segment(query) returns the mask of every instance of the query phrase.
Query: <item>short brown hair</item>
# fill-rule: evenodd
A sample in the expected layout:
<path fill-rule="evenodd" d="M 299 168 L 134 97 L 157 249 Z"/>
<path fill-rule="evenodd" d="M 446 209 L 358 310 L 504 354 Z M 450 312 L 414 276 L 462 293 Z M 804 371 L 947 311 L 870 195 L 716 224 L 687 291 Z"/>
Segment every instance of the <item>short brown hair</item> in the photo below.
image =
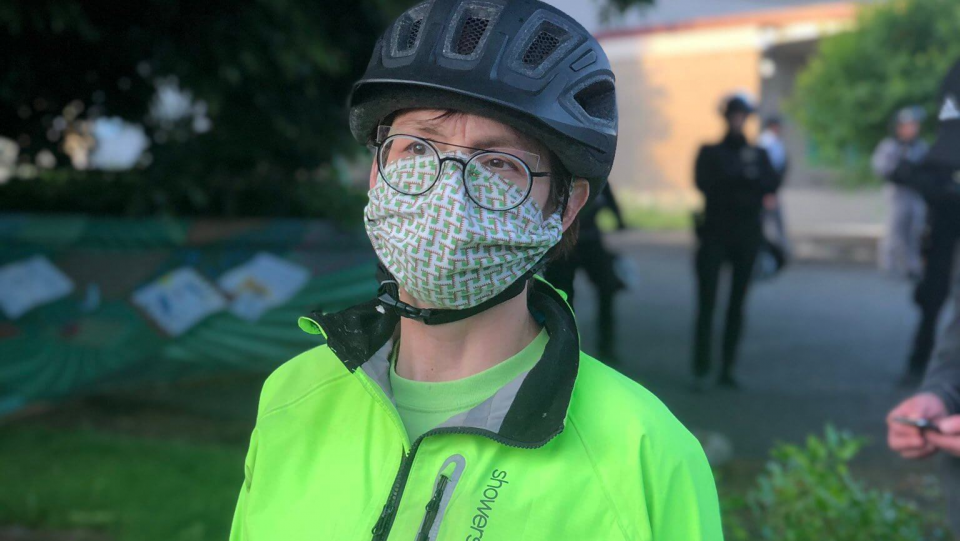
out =
<path fill-rule="evenodd" d="M 547 202 L 551 212 L 555 211 L 559 206 L 564 214 L 566 213 L 568 200 L 572 189 L 574 179 L 555 153 L 549 152 L 549 161 L 551 174 L 550 190 Z M 547 256 L 550 261 L 568 258 L 577 243 L 580 225 L 580 220 L 578 215 L 564 233 L 560 241 L 548 251 Z"/>

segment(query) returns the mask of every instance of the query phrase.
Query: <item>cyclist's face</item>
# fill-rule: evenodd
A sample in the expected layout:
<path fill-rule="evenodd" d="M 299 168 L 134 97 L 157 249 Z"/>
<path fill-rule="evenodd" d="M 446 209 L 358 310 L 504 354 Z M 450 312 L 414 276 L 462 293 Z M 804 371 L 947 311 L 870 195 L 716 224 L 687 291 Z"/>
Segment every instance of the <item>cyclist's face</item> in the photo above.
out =
<path fill-rule="evenodd" d="M 491 119 L 471 114 L 445 114 L 443 110 L 421 109 L 408 111 L 398 114 L 391 124 L 391 134 L 405 134 L 459 146 L 490 150 L 496 150 L 516 155 L 526 153 L 536 154 L 540 157 L 539 163 L 527 163 L 532 172 L 549 172 L 549 162 L 547 149 L 535 141 L 519 133 L 511 127 Z M 550 187 L 548 177 L 534 179 L 530 198 L 536 201 L 542 208 L 546 208 Z M 377 181 L 377 166 L 374 162 L 370 177 L 371 190 Z M 442 153 L 456 147 L 445 148 L 441 145 L 437 145 Z"/>

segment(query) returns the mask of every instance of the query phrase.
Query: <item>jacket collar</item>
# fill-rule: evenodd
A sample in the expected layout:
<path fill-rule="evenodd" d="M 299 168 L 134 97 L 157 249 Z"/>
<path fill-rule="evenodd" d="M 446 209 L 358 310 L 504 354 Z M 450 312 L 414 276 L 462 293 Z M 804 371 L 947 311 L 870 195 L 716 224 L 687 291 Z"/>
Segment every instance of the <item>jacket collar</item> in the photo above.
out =
<path fill-rule="evenodd" d="M 485 432 L 503 443 L 523 447 L 540 447 L 562 431 L 579 366 L 579 338 L 571 309 L 557 291 L 542 279 L 534 279 L 528 301 L 531 311 L 543 318 L 543 323 L 550 337 L 541 359 L 525 376 L 508 385 L 504 390 L 474 409 L 443 424 L 447 426 L 456 423 Z M 318 325 L 327 339 L 327 345 L 351 373 L 362 367 L 382 387 L 389 384 L 375 374 L 382 372 L 383 351 L 390 341 L 399 322 L 399 317 L 384 309 L 374 300 L 338 312 L 326 314 L 311 313 L 311 320 Z M 391 396 L 387 386 L 384 391 Z"/>

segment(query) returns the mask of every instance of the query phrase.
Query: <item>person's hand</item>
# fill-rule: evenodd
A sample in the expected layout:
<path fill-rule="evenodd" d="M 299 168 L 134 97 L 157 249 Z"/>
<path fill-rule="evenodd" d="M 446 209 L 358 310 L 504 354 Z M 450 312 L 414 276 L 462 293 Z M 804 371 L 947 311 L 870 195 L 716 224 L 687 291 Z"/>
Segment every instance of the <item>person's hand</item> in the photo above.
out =
<path fill-rule="evenodd" d="M 938 449 L 955 456 L 960 457 L 960 415 L 954 415 L 945 418 L 936 423 L 941 433 L 931 431 L 927 432 L 926 437 L 927 441 Z"/>
<path fill-rule="evenodd" d="M 929 419 L 934 420 L 946 417 L 947 411 L 944 403 L 939 397 L 932 393 L 921 393 L 910 398 L 900 404 L 889 413 L 887 418 L 888 430 L 888 445 L 894 451 L 900 454 L 903 458 L 912 459 L 924 458 L 936 452 L 939 448 L 931 442 L 928 437 L 931 433 L 924 434 L 920 429 L 894 421 L 894 417 L 903 417 L 913 419 Z M 960 425 L 957 432 L 960 433 Z"/>

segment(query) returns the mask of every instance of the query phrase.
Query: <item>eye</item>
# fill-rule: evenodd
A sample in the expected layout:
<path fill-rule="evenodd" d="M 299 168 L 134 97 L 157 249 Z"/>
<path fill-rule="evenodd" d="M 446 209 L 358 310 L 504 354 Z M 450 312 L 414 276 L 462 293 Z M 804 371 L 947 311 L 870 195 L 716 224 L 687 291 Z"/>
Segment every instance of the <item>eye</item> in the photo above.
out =
<path fill-rule="evenodd" d="M 517 171 L 518 167 L 514 162 L 497 157 L 491 157 L 490 159 L 486 160 L 485 165 L 489 168 L 494 170 L 505 171 Z"/>
<path fill-rule="evenodd" d="M 417 156 L 422 156 L 426 155 L 429 151 L 427 145 L 417 142 L 412 142 L 408 147 L 407 151 Z"/>

